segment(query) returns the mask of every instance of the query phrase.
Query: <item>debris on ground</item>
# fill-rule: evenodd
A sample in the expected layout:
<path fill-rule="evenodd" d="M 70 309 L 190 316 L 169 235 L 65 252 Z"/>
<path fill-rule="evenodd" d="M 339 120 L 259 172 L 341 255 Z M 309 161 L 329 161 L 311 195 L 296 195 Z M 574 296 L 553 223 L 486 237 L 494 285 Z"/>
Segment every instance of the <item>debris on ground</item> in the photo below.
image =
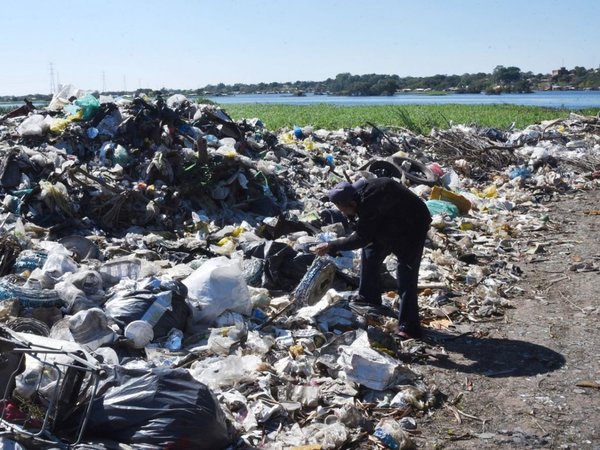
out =
<path fill-rule="evenodd" d="M 425 341 L 395 339 L 396 318 L 383 314 L 363 314 L 348 305 L 359 278 L 360 252 L 317 258 L 310 247 L 349 233 L 347 221 L 324 197 L 329 187 L 340 181 L 382 176 L 396 177 L 427 202 L 433 220 L 420 271 L 420 312 L 424 328 L 460 334 L 473 332 L 476 323 L 500 321 L 519 295 L 520 260 L 542 258 L 549 242 L 524 240 L 530 231 L 553 230 L 543 204 L 567 192 L 591 189 L 600 185 L 600 118 L 576 115 L 518 130 L 503 131 L 459 124 L 421 137 L 403 129 L 381 130 L 372 124 L 358 129 L 314 130 L 309 126 L 273 131 L 256 118 L 235 121 L 220 107 L 198 104 L 179 94 L 166 99 L 104 97 L 66 86 L 45 109 L 20 108 L 0 120 L 0 187 L 2 194 L 0 253 L 0 377 L 6 387 L 0 402 L 0 441 L 70 448 L 113 448 L 117 443 L 155 448 L 411 448 L 420 418 L 446 401 L 433 380 L 423 378 L 415 362 L 445 355 Z M 382 269 L 384 307 L 396 309 L 394 257 L 389 257 Z M 573 261 L 572 271 L 599 270 L 596 261 Z"/>

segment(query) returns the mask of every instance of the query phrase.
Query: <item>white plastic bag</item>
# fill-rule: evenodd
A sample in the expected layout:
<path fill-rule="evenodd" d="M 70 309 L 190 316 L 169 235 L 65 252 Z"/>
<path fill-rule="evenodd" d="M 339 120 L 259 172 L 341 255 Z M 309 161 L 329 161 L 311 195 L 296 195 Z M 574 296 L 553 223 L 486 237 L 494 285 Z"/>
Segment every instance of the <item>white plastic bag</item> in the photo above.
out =
<path fill-rule="evenodd" d="M 73 85 L 68 84 L 60 87 L 60 89 L 53 97 L 47 108 L 48 110 L 53 111 L 58 111 L 63 109 L 67 105 L 71 104 L 68 98 L 75 97 L 80 98 L 88 92 L 74 87 Z"/>
<path fill-rule="evenodd" d="M 33 114 L 25 119 L 17 128 L 17 132 L 22 136 L 42 136 L 49 130 L 50 126 L 51 118 L 47 118 L 40 114 Z"/>
<path fill-rule="evenodd" d="M 242 356 L 234 355 L 224 357 L 220 357 L 207 358 L 196 362 L 191 366 L 190 373 L 197 380 L 205 384 L 215 391 L 220 391 L 223 387 L 233 386 L 245 383 L 254 383 L 259 377 L 260 373 L 257 369 L 261 363 L 261 357 L 254 355 L 246 355 Z"/>
<path fill-rule="evenodd" d="M 207 261 L 182 282 L 188 289 L 188 302 L 192 308 L 194 321 L 205 323 L 213 322 L 219 315 L 226 311 L 238 312 L 245 315 L 249 315 L 251 311 L 250 293 L 245 281 L 239 262 L 225 257 L 219 257 Z"/>
<path fill-rule="evenodd" d="M 399 384 L 411 384 L 416 375 L 409 369 L 403 366 L 395 359 L 371 348 L 368 340 L 367 333 L 363 331 L 351 345 L 347 346 L 340 346 L 339 350 L 340 352 L 337 362 L 341 367 L 346 379 L 357 383 L 374 390 L 382 391 Z"/>
<path fill-rule="evenodd" d="M 78 265 L 73 259 L 66 255 L 55 253 L 49 255 L 42 269 L 44 273 L 56 282 L 62 276 L 67 273 L 72 273 L 78 271 Z"/>

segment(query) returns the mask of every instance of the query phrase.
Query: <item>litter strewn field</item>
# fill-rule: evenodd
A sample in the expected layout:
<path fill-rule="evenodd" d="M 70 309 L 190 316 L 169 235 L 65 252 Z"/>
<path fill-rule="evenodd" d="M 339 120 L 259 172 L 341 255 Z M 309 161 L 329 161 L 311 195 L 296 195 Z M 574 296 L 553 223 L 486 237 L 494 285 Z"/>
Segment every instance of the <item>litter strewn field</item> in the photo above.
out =
<path fill-rule="evenodd" d="M 446 359 L 444 348 L 431 344 L 437 332 L 459 337 L 505 320 L 522 297 L 522 266 L 543 259 L 551 242 L 531 238 L 558 230 L 545 205 L 566 195 L 593 190 L 600 184 L 600 118 L 579 115 L 509 131 L 458 125 L 423 136 L 404 130 L 388 131 L 373 124 L 342 130 L 313 129 L 310 125 L 270 131 L 256 118 L 234 121 L 219 107 L 195 104 L 179 94 L 166 99 L 111 99 L 66 87 L 45 110 L 26 109 L 0 118 L 1 257 L 0 262 L 0 352 L 3 360 L 0 441 L 7 445 L 83 448 L 262 448 L 266 449 L 411 448 L 420 442 L 420 423 L 445 407 L 462 419 L 467 415 L 423 365 L 423 361 Z M 397 342 L 391 332 L 398 324 L 394 315 L 357 313 L 348 306 L 349 295 L 357 286 L 360 252 L 346 252 L 334 257 L 316 258 L 309 247 L 348 234 L 347 222 L 324 195 L 338 181 L 380 176 L 396 177 L 426 201 L 433 219 L 419 277 L 421 318 L 430 338 Z M 384 306 L 397 310 L 392 258 L 382 268 Z M 570 261 L 568 270 L 576 274 L 598 271 L 598 259 L 590 256 Z M 554 351 L 537 349 L 553 363 L 526 376 L 554 372 L 564 364 Z M 492 377 L 506 368 L 488 368 Z"/>

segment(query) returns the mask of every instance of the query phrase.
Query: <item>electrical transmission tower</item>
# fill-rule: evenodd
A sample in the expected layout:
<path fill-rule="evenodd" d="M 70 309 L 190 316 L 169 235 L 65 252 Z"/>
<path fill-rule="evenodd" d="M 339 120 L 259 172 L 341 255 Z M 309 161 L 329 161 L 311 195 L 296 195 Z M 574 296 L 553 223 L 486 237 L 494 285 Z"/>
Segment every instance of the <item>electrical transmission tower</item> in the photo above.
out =
<path fill-rule="evenodd" d="M 53 94 L 54 94 L 56 89 L 54 75 L 54 70 L 53 63 L 51 62 L 49 63 L 50 69 L 50 93 Z"/>

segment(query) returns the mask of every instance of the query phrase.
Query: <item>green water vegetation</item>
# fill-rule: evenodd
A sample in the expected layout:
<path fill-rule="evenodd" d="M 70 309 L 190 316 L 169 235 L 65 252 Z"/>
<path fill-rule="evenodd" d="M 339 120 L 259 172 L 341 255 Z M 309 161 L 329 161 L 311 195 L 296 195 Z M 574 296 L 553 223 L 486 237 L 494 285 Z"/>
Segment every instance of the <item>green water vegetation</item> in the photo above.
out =
<path fill-rule="evenodd" d="M 275 130 L 287 127 L 311 125 L 316 128 L 335 129 L 365 126 L 368 122 L 387 128 L 402 127 L 419 134 L 428 135 L 433 127 L 447 129 L 453 124 L 472 124 L 504 130 L 513 125 L 519 129 L 542 121 L 569 117 L 571 110 L 512 105 L 411 105 L 355 106 L 343 106 L 324 104 L 303 105 L 230 104 L 222 106 L 235 120 L 259 117 L 268 129 Z M 572 112 L 584 115 L 600 115 L 600 107 Z"/>
<path fill-rule="evenodd" d="M 334 105 L 321 103 L 304 105 L 254 104 L 231 104 L 221 105 L 234 120 L 258 118 L 271 130 L 311 125 L 315 128 L 322 128 L 331 130 L 364 126 L 368 123 L 387 128 L 404 128 L 418 134 L 428 135 L 433 128 L 447 129 L 452 125 L 460 124 L 475 125 L 505 130 L 512 126 L 521 129 L 533 124 L 548 120 L 567 118 L 571 112 L 583 115 L 595 116 L 600 114 L 600 108 L 592 108 L 581 110 L 560 109 L 503 104 L 489 105 L 462 105 L 456 104 L 434 105 L 400 105 L 350 106 Z M 14 108 L 0 108 L 0 116 Z"/>

